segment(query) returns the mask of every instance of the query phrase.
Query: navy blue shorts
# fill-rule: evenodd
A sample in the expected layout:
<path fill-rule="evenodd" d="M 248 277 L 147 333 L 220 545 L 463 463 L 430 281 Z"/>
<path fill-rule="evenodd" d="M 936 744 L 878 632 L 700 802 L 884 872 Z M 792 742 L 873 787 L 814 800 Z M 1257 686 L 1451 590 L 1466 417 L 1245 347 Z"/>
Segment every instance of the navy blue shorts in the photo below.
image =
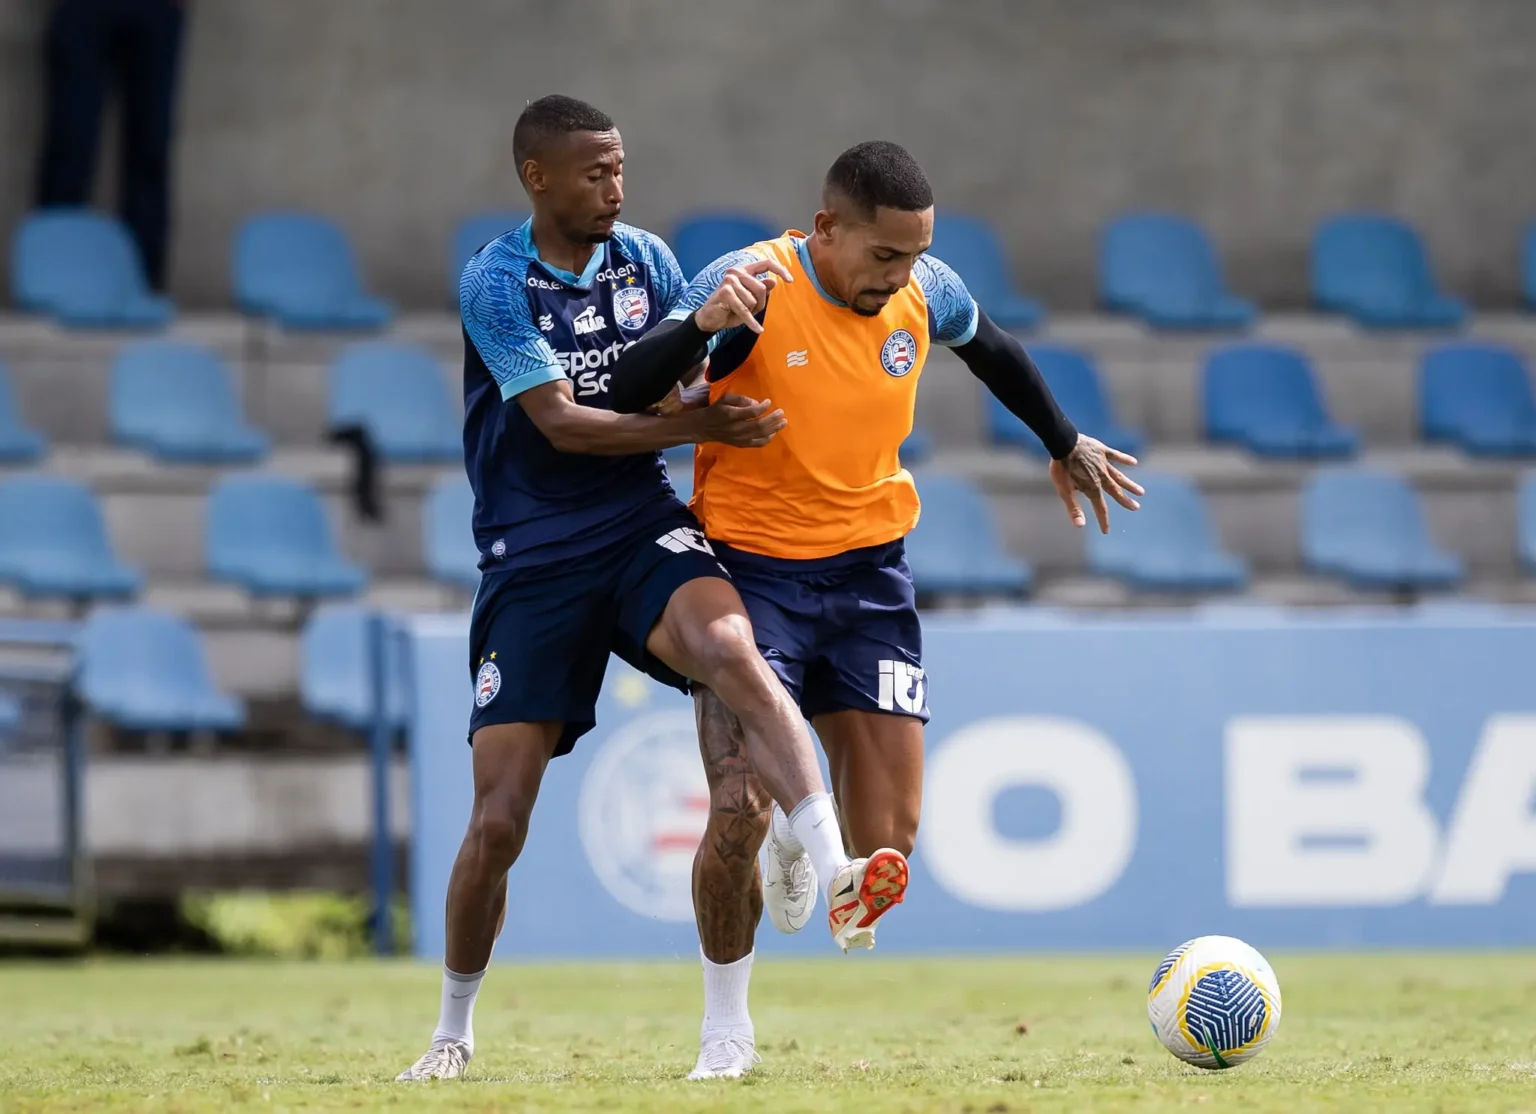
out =
<path fill-rule="evenodd" d="M 792 561 L 760 556 L 713 543 L 751 617 L 758 648 L 808 718 L 839 710 L 874 711 L 928 720 L 927 687 L 922 666 L 922 637 L 912 580 L 901 541 L 818 560 Z"/>
<path fill-rule="evenodd" d="M 676 515 L 589 555 L 531 569 L 499 571 L 483 575 L 472 612 L 470 631 L 470 669 L 475 685 L 469 733 L 491 724 L 560 721 L 566 724 L 555 754 L 568 754 L 577 740 L 595 725 L 595 711 L 610 652 L 664 684 L 687 691 L 690 683 L 648 652 L 644 644 L 675 591 L 689 581 L 705 577 L 728 579 L 722 564 L 707 549 L 695 518 L 681 507 Z"/>

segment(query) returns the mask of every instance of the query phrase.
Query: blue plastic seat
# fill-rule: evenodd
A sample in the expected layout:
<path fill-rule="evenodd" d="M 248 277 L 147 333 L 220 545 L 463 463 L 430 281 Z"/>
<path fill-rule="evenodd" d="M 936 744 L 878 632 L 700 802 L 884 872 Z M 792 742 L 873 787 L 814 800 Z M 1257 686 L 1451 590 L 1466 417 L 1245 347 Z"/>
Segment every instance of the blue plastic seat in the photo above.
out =
<path fill-rule="evenodd" d="M 1314 234 L 1311 265 L 1313 297 L 1320 308 L 1345 314 L 1367 328 L 1441 329 L 1459 327 L 1467 313 L 1464 303 L 1443 295 L 1436 284 L 1426 250 L 1416 231 L 1403 220 L 1384 215 L 1362 213 L 1338 215 L 1321 223 Z"/>
<path fill-rule="evenodd" d="M 91 490 L 75 481 L 56 477 L 18 476 L 0 484 L 0 582 L 8 583 L 27 597 L 77 599 L 123 599 L 133 596 L 142 584 L 140 572 L 118 561 L 107 536 L 100 508 Z"/>
<path fill-rule="evenodd" d="M 1091 357 L 1075 349 L 1053 345 L 1030 345 L 1029 352 L 1062 410 L 1082 434 L 1093 437 L 1114 448 L 1135 455 L 1145 446 L 1145 436 L 1120 426 Z M 988 391 L 982 391 L 986 420 L 993 444 L 1020 447 L 1041 458 L 1047 455 L 1046 447 L 1027 426 Z"/>
<path fill-rule="evenodd" d="M 959 478 L 925 473 L 915 477 L 923 507 L 919 524 L 906 538 L 906 554 L 919 593 L 972 596 L 1002 595 L 1019 597 L 1027 593 L 1034 579 L 1028 565 L 1006 551 L 1000 539 L 992 510 L 983 493 L 969 482 Z"/>
<path fill-rule="evenodd" d="M 245 724 L 242 704 L 218 690 L 211 675 L 198 631 L 180 617 L 144 608 L 100 610 L 92 615 L 80 634 L 80 691 L 87 706 L 98 716 L 128 730 L 155 731 L 232 730 Z"/>
<path fill-rule="evenodd" d="M 1459 343 L 1440 346 L 1426 353 L 1421 360 L 1419 384 L 1419 408 L 1423 435 L 1430 441 L 1450 442 L 1477 456 L 1519 456 L 1536 454 L 1536 405 L 1526 364 L 1520 353 L 1502 346 L 1480 343 Z"/>
<path fill-rule="evenodd" d="M 1085 530 L 1087 562 L 1092 573 L 1116 579 L 1137 591 L 1190 593 L 1241 590 L 1249 580 L 1246 562 L 1222 550 L 1201 493 L 1188 479 L 1155 472 L 1137 471 L 1136 479 L 1147 490 L 1138 512 L 1127 512 L 1110 503 L 1111 533 L 1101 534 L 1089 509 Z"/>
<path fill-rule="evenodd" d="M 137 248 L 123 223 L 110 216 L 87 209 L 46 209 L 27 215 L 16 230 L 12 246 L 12 289 L 17 305 L 23 310 L 53 317 L 70 328 L 131 329 L 159 328 L 175 315 L 172 302 L 150 291 Z"/>
<path fill-rule="evenodd" d="M 932 454 L 934 445 L 932 436 L 922 427 L 915 427 L 899 446 L 899 458 L 903 466 L 910 467 L 922 463 Z"/>
<path fill-rule="evenodd" d="M 353 344 L 342 351 L 331 367 L 329 379 L 329 420 L 333 428 L 358 425 L 366 429 L 383 459 L 394 462 L 446 462 L 463 460 L 463 421 L 451 397 L 441 366 L 429 352 L 419 347 L 379 342 Z"/>
<path fill-rule="evenodd" d="M 1239 444 L 1264 457 L 1320 459 L 1350 457 L 1358 450 L 1358 434 L 1330 421 L 1308 357 L 1298 350 L 1279 345 L 1246 343 L 1221 348 L 1208 358 L 1204 370 L 1203 399 L 1207 438 L 1214 442 Z"/>
<path fill-rule="evenodd" d="M 304 213 L 268 213 L 249 218 L 238 232 L 233 255 L 233 285 L 237 303 L 244 312 L 274 318 L 290 330 L 369 331 L 388 325 L 394 313 L 391 305 L 366 293 L 351 244 L 340 228 L 327 219 Z"/>
<path fill-rule="evenodd" d="M 372 637 L 374 613 L 351 605 L 326 605 L 311 615 L 301 635 L 299 685 L 301 703 L 307 712 L 364 732 L 372 727 L 374 720 Z M 385 636 L 385 714 L 391 728 L 398 731 L 407 725 L 410 686 L 399 638 Z"/>
<path fill-rule="evenodd" d="M 321 499 L 309 484 L 284 477 L 263 475 L 230 476 L 216 484 L 210 492 L 207 509 L 206 550 L 209 573 L 215 579 L 234 583 L 261 597 L 284 596 L 307 598 L 353 595 L 365 585 L 364 572 L 339 554 Z"/>
<path fill-rule="evenodd" d="M 1461 558 L 1439 549 L 1428 534 L 1417 495 L 1405 480 L 1393 474 L 1360 468 L 1322 470 L 1307 484 L 1302 496 L 1302 537 L 1304 562 L 1314 571 L 1338 577 L 1360 588 L 1396 590 L 1447 588 L 1457 585 L 1465 575 Z"/>
<path fill-rule="evenodd" d="M 20 415 L 11 386 L 9 374 L 4 364 L 0 362 L 0 463 L 23 464 L 33 462 L 45 455 L 49 444 L 43 435 L 25 425 Z"/>
<path fill-rule="evenodd" d="M 263 459 L 270 447 L 270 438 L 246 423 L 225 362 L 203 347 L 183 343 L 147 341 L 123 348 L 114 364 L 111 376 L 109 408 L 113 436 L 119 444 L 136 448 L 167 462 L 226 463 L 251 462 Z"/>
<path fill-rule="evenodd" d="M 505 211 L 480 213 L 464 219 L 455 227 L 449 243 L 447 276 L 449 305 L 456 308 L 459 303 L 460 280 L 465 266 L 470 258 L 483 246 L 508 231 L 517 228 L 527 220 L 529 215 L 526 211 L 509 210 Z"/>
<path fill-rule="evenodd" d="M 705 212 L 686 215 L 675 227 L 672 242 L 676 257 L 685 277 L 690 280 L 716 259 L 760 241 L 772 239 L 780 234 L 767 219 L 755 214 L 728 212 Z"/>
<path fill-rule="evenodd" d="M 473 492 L 466 477 L 460 472 L 441 477 L 433 484 L 424 501 L 422 512 L 423 550 L 427 571 L 434 580 L 474 593 L 480 583 L 479 560 L 481 556 L 474 540 L 472 523 L 474 502 Z"/>
<path fill-rule="evenodd" d="M 981 218 L 951 213 L 941 213 L 935 216 L 931 254 L 948 265 L 959 275 L 978 304 L 996 324 L 1005 329 L 1025 330 L 1037 327 L 1045 317 L 1045 308 L 1016 289 L 1000 239 L 991 225 Z"/>
<path fill-rule="evenodd" d="M 1536 575 L 1536 470 L 1523 475 L 1517 494 L 1517 525 L 1518 547 L 1521 564 L 1528 575 Z"/>
<path fill-rule="evenodd" d="M 1154 328 L 1169 330 L 1209 330 L 1248 328 L 1255 316 L 1254 306 L 1226 290 L 1217 254 L 1202 227 L 1186 217 L 1155 213 L 1132 213 L 1120 217 L 1105 228 L 1100 243 L 1100 299 L 1105 308 L 1138 316 Z"/>

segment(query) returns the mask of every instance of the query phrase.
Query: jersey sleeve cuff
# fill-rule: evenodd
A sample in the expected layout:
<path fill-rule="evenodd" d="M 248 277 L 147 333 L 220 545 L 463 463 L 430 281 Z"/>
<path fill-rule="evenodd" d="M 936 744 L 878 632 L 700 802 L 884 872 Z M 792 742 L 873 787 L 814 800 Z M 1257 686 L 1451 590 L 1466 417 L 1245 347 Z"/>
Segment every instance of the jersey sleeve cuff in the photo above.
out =
<path fill-rule="evenodd" d="M 972 299 L 970 306 L 970 317 L 966 328 L 959 336 L 949 339 L 941 339 L 937 342 L 946 347 L 960 347 L 970 342 L 975 337 L 979 323 L 979 305 Z"/>
<path fill-rule="evenodd" d="M 565 374 L 557 365 L 551 364 L 532 370 L 522 372 L 504 381 L 499 382 L 500 395 L 504 401 L 509 401 L 518 395 L 539 386 L 566 378 Z"/>

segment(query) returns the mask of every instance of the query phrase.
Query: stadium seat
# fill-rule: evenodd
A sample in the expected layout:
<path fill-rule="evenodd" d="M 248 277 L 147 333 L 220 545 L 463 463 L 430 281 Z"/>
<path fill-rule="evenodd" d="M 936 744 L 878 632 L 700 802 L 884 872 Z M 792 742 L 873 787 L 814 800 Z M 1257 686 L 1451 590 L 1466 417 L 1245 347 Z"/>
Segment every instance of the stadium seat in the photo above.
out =
<path fill-rule="evenodd" d="M 472 593 L 478 589 L 480 578 L 478 566 L 480 554 L 474 540 L 472 524 L 474 495 L 467 479 L 460 471 L 444 476 L 434 483 L 426 496 L 422 510 L 423 550 L 426 569 L 434 580 Z"/>
<path fill-rule="evenodd" d="M 1100 298 L 1104 308 L 1140 317 L 1153 328 L 1165 330 L 1209 330 L 1248 328 L 1255 316 L 1254 305 L 1227 292 L 1218 257 L 1203 228 L 1183 216 L 1153 213 L 1137 213 L 1121 216 L 1106 227 L 1101 237 L 1099 266 Z"/>
<path fill-rule="evenodd" d="M 1027 593 L 1034 579 L 1027 564 L 1008 553 L 1000 540 L 992 510 L 983 493 L 971 483 L 959 478 L 926 473 L 916 477 L 923 508 L 919 524 L 906 538 L 906 554 L 919 593 L 974 596 L 1000 595 L 1021 596 Z"/>
<path fill-rule="evenodd" d="M 1099 375 L 1089 356 L 1075 349 L 1053 345 L 1030 345 L 1028 350 L 1063 411 L 1083 434 L 1096 438 L 1110 446 L 1133 455 L 1139 453 L 1145 445 L 1144 435 L 1119 426 Z M 1037 456 L 1047 456 L 1044 445 L 1027 426 L 988 391 L 982 390 L 986 422 L 994 444 L 1020 447 Z"/>
<path fill-rule="evenodd" d="M 238 232 L 233 255 L 233 283 L 237 304 L 245 313 L 272 317 L 289 330 L 373 331 L 389 324 L 394 312 L 390 305 L 365 293 L 351 244 L 340 228 L 327 219 L 303 213 L 268 213 L 249 218 Z"/>
<path fill-rule="evenodd" d="M 333 429 L 359 425 L 367 431 L 381 457 L 387 461 L 405 463 L 463 461 L 463 424 L 438 361 L 425 349 L 382 342 L 354 344 L 343 350 L 331 367 L 329 381 L 329 420 Z"/>
<path fill-rule="evenodd" d="M 1359 588 L 1398 590 L 1450 588 L 1463 578 L 1463 564 L 1457 556 L 1440 550 L 1428 535 L 1417 494 L 1401 476 L 1359 468 L 1322 470 L 1305 487 L 1302 498 L 1302 546 L 1304 563 L 1314 571 L 1340 578 Z"/>
<path fill-rule="evenodd" d="M 28 598 L 123 599 L 134 596 L 143 581 L 139 571 L 119 562 L 108 539 L 99 505 L 91 490 L 75 481 L 56 477 L 18 476 L 0 484 L 0 581 L 11 585 Z"/>
<path fill-rule="evenodd" d="M 1528 308 L 1536 310 L 1536 222 L 1532 222 L 1526 229 L 1523 241 L 1521 262 L 1524 296 Z"/>
<path fill-rule="evenodd" d="M 1135 478 L 1147 490 L 1138 512 L 1127 512 L 1110 502 L 1111 533 L 1101 534 L 1089 509 L 1085 530 L 1088 567 L 1094 574 L 1117 579 L 1136 591 L 1189 593 L 1241 590 L 1249 580 L 1246 562 L 1222 550 L 1211 523 L 1202 493 L 1189 481 L 1181 477 L 1139 470 Z"/>
<path fill-rule="evenodd" d="M 981 218 L 957 214 L 941 213 L 935 217 L 932 244 L 928 252 L 948 265 L 959 275 L 978 304 L 996 324 L 1005 329 L 1026 330 L 1038 326 L 1045 318 L 1045 310 L 1039 303 L 1021 294 L 1015 287 L 1001 242 L 991 225 Z"/>
<path fill-rule="evenodd" d="M 109 408 L 113 436 L 119 444 L 139 449 L 163 461 L 193 463 L 249 463 L 264 458 L 270 447 L 270 438 L 246 424 L 225 362 L 212 352 L 192 344 L 147 341 L 125 347 L 114 362 L 111 376 Z"/>
<path fill-rule="evenodd" d="M 1403 220 L 1383 215 L 1363 213 L 1338 215 L 1321 223 L 1313 236 L 1311 268 L 1313 296 L 1319 308 L 1348 315 L 1365 328 L 1451 329 L 1460 325 L 1466 314 L 1465 304 L 1440 294 L 1433 275 L 1428 255 L 1416 231 Z"/>
<path fill-rule="evenodd" d="M 1536 401 L 1523 355 L 1510 348 L 1484 343 L 1457 343 L 1440 346 L 1426 353 L 1421 360 L 1419 383 L 1419 404 L 1422 432 L 1427 440 L 1452 443 L 1477 456 L 1516 456 L 1536 454 Z"/>
<path fill-rule="evenodd" d="M 498 212 L 488 212 L 474 215 L 463 220 L 456 226 L 450 240 L 447 264 L 448 300 L 450 307 L 458 308 L 460 281 L 464 268 L 468 261 L 480 248 L 505 232 L 518 227 L 528 219 L 528 212 L 509 210 Z"/>
<path fill-rule="evenodd" d="M 87 209 L 45 209 L 27 215 L 15 231 L 12 248 L 12 290 L 19 309 L 49 316 L 70 328 L 129 329 L 159 328 L 175 315 L 172 303 L 150 291 L 137 249 L 126 228 L 116 218 Z"/>
<path fill-rule="evenodd" d="M 246 713 L 239 702 L 219 691 L 212 680 L 202 642 L 195 628 L 179 617 L 144 608 L 102 610 L 93 614 L 80 633 L 80 690 L 84 703 L 98 716 L 127 730 L 149 731 L 233 730 L 244 725 Z"/>
<path fill-rule="evenodd" d="M 33 462 L 45 455 L 49 445 L 43 435 L 25 425 L 21 418 L 14 397 L 8 372 L 4 364 L 0 362 L 0 463 L 21 464 Z"/>
<path fill-rule="evenodd" d="M 1517 524 L 1518 546 L 1521 564 L 1528 575 L 1536 575 L 1536 469 L 1525 474 L 1521 481 L 1517 495 Z"/>
<path fill-rule="evenodd" d="M 352 595 L 365 586 L 364 572 L 339 554 L 322 502 L 313 488 L 299 480 L 267 475 L 230 476 L 216 484 L 210 492 L 207 511 L 206 548 L 208 569 L 213 578 L 242 586 L 258 597 L 287 596 L 305 598 Z"/>
<path fill-rule="evenodd" d="M 761 241 L 774 238 L 781 233 L 766 219 L 755 214 L 721 212 L 693 214 L 682 218 L 674 229 L 672 245 L 684 276 L 690 280 L 719 257 Z"/>
<path fill-rule="evenodd" d="M 1353 456 L 1359 446 L 1356 432 L 1333 424 L 1327 413 L 1309 359 L 1304 353 L 1285 346 L 1247 343 L 1228 346 L 1211 354 L 1204 367 L 1203 398 L 1206 435 L 1213 442 L 1238 444 L 1264 457 L 1327 459 Z"/>
<path fill-rule="evenodd" d="M 299 685 L 301 704 L 309 714 L 335 721 L 361 732 L 372 728 L 374 711 L 370 631 L 374 613 L 351 605 L 328 605 L 317 610 L 308 620 L 301 635 Z M 407 722 L 409 683 L 403 651 L 398 638 L 385 638 L 385 714 L 393 730 L 403 729 Z"/>

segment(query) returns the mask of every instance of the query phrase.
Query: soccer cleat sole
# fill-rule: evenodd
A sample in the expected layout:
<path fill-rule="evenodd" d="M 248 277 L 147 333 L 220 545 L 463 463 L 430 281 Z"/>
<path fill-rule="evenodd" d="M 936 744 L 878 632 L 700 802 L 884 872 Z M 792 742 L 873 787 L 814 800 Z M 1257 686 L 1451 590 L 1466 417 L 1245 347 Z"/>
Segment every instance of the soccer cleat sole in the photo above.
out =
<path fill-rule="evenodd" d="M 841 945 L 844 952 L 857 948 L 870 949 L 874 947 L 874 935 L 876 923 L 889 910 L 903 901 L 909 880 L 909 867 L 905 857 L 895 850 L 881 849 L 870 856 L 867 861 L 858 894 L 862 915 L 856 909 L 853 915 L 859 917 L 852 929 L 842 938 Z"/>

